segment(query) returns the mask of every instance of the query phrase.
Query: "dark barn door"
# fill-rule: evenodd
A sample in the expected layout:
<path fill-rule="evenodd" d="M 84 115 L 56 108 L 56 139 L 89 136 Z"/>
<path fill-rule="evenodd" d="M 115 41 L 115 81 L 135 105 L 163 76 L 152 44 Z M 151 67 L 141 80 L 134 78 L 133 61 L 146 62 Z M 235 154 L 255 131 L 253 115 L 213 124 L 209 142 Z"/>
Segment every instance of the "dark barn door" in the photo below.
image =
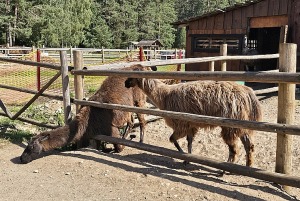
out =
<path fill-rule="evenodd" d="M 280 31 L 281 27 L 270 27 L 266 28 L 251 28 L 249 34 L 249 38 L 250 42 L 252 40 L 256 41 L 257 46 L 257 50 L 259 54 L 275 54 L 279 52 Z M 277 67 L 278 59 L 272 59 L 268 60 L 263 60 L 259 61 L 256 70 L 259 71 L 273 70 L 278 68 Z"/>

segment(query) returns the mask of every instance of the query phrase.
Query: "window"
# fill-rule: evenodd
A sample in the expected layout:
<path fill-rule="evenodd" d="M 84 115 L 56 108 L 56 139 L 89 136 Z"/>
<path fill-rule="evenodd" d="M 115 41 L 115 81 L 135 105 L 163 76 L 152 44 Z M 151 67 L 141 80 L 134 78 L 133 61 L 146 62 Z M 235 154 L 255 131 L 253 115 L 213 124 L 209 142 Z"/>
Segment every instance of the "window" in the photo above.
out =
<path fill-rule="evenodd" d="M 216 52 L 214 53 L 220 52 L 220 46 L 223 44 L 227 44 L 228 52 L 228 53 L 232 53 L 239 54 L 242 52 L 242 46 L 243 34 L 204 34 L 200 35 L 191 35 L 192 39 L 192 48 L 193 52 Z"/>

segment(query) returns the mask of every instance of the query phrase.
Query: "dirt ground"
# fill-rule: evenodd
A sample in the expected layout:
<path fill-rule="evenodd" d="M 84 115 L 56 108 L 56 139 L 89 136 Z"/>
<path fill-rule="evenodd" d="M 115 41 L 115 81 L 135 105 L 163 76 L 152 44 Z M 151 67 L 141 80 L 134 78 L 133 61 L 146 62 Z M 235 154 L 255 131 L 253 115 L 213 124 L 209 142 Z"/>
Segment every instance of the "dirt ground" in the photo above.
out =
<path fill-rule="evenodd" d="M 44 154 L 44 157 L 35 160 L 28 164 L 20 164 L 19 157 L 25 148 L 25 144 L 15 144 L 9 143 L 0 149 L 0 200 L 6 201 L 19 200 L 129 200 L 137 201 L 144 200 L 222 200 L 241 200 L 254 201 L 270 200 L 274 201 L 287 200 L 300 200 L 300 189 L 291 187 L 292 193 L 288 194 L 282 190 L 280 186 L 269 182 L 242 176 L 230 174 L 219 177 L 220 170 L 192 163 L 187 166 L 182 165 L 182 161 L 127 147 L 121 154 L 105 153 L 87 148 L 75 151 L 54 151 Z M 216 160 L 226 161 L 228 153 L 227 148 L 220 137 L 217 129 L 206 133 L 200 130 L 193 144 L 193 154 L 209 157 Z M 255 167 L 274 172 L 275 166 L 276 142 L 276 134 L 265 132 L 257 132 L 255 139 Z M 176 150 L 168 140 L 172 130 L 166 126 L 162 119 L 148 124 L 145 139 L 145 143 Z M 261 98 L 264 111 L 264 121 L 276 123 L 277 114 L 277 96 Z M 293 150 L 293 175 L 299 176 L 300 170 L 300 136 L 295 136 Z M 296 103 L 296 124 L 299 124 L 300 110 L 299 98 Z M 243 150 L 238 164 L 246 164 Z M 186 149 L 186 141 L 181 139 L 180 144 Z M 135 133 L 139 136 L 139 129 L 135 129 Z M 137 136 L 135 141 L 139 140 Z"/>

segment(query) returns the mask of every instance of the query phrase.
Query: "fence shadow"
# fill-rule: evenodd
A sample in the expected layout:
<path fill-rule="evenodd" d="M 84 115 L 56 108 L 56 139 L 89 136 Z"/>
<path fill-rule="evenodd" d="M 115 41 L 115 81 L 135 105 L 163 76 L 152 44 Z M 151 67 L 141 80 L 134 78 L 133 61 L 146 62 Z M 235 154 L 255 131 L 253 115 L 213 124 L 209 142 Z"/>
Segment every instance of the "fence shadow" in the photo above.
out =
<path fill-rule="evenodd" d="M 284 199 L 291 200 L 297 200 L 279 189 L 275 189 L 267 186 L 263 187 L 253 184 L 247 185 L 243 185 L 236 183 L 225 182 L 220 175 L 220 170 L 192 163 L 187 166 L 183 165 L 182 161 L 159 155 L 148 153 L 144 153 L 124 155 L 109 153 L 105 153 L 92 149 L 86 149 L 88 148 L 79 150 L 81 152 L 60 152 L 56 150 L 42 154 L 38 160 L 43 160 L 50 155 L 54 155 L 78 158 L 104 164 L 122 169 L 128 172 L 134 172 L 142 174 L 146 176 L 149 175 L 175 182 L 179 182 L 189 186 L 225 196 L 232 199 L 242 200 L 257 201 L 264 200 L 258 197 L 248 195 L 242 192 L 228 190 L 224 188 L 206 184 L 200 181 L 213 182 L 225 185 L 245 188 L 249 188 L 254 190 L 258 190 L 275 195 Z M 12 163 L 20 164 L 19 157 L 11 159 Z M 85 153 L 92 152 L 98 154 L 99 157 L 95 156 L 85 155 Z M 182 177 L 193 177 L 195 180 L 190 180 Z M 125 164 L 127 162 L 136 164 L 138 166 Z"/>

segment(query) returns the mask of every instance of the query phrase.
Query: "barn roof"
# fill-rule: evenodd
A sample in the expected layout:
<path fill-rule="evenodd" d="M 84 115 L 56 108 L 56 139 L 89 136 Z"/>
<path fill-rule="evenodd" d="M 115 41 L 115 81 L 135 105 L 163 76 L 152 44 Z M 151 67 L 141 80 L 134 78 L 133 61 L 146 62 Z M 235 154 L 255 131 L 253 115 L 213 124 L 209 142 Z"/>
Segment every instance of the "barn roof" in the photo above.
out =
<path fill-rule="evenodd" d="M 161 47 L 163 46 L 161 42 L 158 40 L 142 40 L 138 42 L 137 46 L 149 46 L 147 47 L 152 46 L 157 46 Z"/>
<path fill-rule="evenodd" d="M 218 9 L 214 11 L 202 14 L 202 15 L 194 17 L 184 20 L 178 21 L 173 23 L 173 25 L 177 25 L 186 26 L 187 24 L 187 23 L 198 20 L 202 18 L 213 16 L 218 14 L 226 12 L 237 9 L 239 8 L 248 6 L 262 1 L 264 0 L 247 0 L 243 3 L 238 3 L 233 6 L 227 7 L 222 9 Z"/>

